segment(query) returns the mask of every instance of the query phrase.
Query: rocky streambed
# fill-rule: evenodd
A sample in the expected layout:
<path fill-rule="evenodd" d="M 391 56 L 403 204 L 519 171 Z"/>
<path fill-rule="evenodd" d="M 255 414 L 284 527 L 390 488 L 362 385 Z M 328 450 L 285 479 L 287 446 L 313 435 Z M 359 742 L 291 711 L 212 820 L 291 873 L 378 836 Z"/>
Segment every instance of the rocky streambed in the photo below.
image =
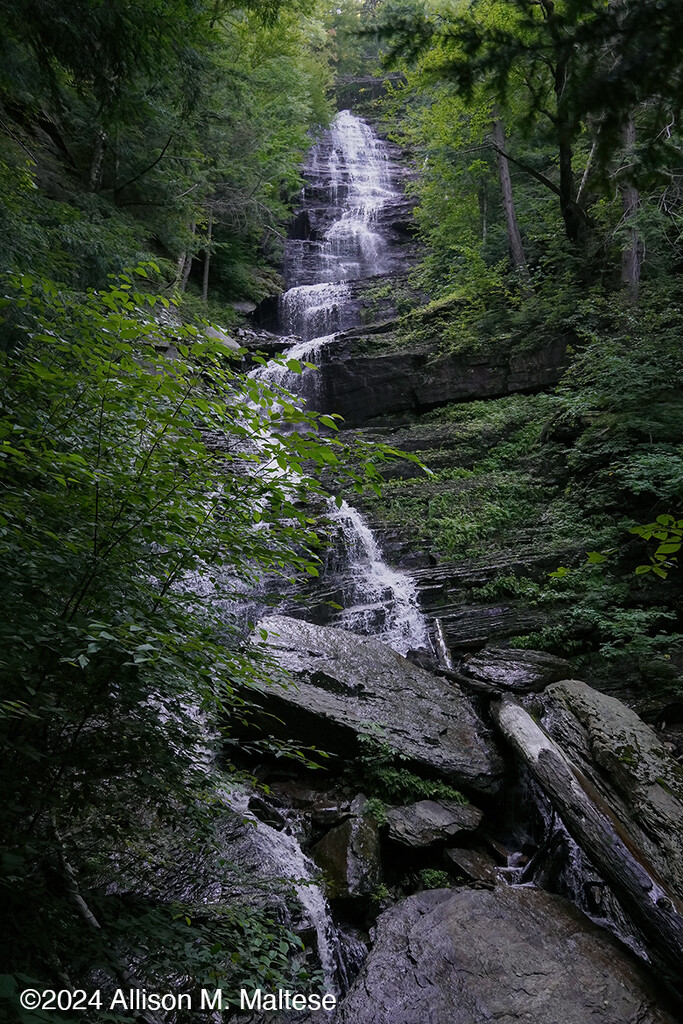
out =
<path fill-rule="evenodd" d="M 262 829 L 300 844 L 326 897 L 331 931 L 317 955 L 333 971 L 328 981 L 341 997 L 335 1020 L 360 1024 L 483 1024 L 488 1021 L 587 1024 L 672 1024 L 681 1016 L 681 956 L 683 952 L 683 770 L 653 730 L 628 707 L 579 680 L 566 679 L 564 662 L 540 653 L 484 648 L 458 673 L 441 667 L 424 651 L 402 656 L 374 639 L 276 614 L 262 621 L 253 642 L 282 668 L 262 695 L 263 719 L 306 748 L 330 752 L 319 770 L 285 770 L 275 761 L 259 765 L 265 791 L 253 794 L 246 811 Z M 298 1013 L 291 1020 L 328 1019 Z"/>

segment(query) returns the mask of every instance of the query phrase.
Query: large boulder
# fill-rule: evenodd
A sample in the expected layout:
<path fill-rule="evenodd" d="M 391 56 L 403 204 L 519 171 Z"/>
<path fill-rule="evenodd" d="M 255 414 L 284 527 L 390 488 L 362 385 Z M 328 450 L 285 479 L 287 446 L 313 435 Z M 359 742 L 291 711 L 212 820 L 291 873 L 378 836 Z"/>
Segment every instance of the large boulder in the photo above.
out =
<path fill-rule="evenodd" d="M 377 822 L 373 815 L 367 811 L 367 800 L 360 794 L 352 803 L 350 816 L 323 836 L 312 848 L 311 855 L 324 874 L 328 896 L 332 899 L 357 900 L 370 897 L 382 880 L 382 873 L 379 830 Z"/>
<path fill-rule="evenodd" d="M 489 732 L 457 685 L 423 670 L 377 640 L 283 616 L 273 616 L 260 621 L 256 635 L 262 649 L 293 677 L 296 685 L 267 688 L 262 696 L 265 711 L 282 720 L 287 735 L 309 744 L 348 756 L 359 734 L 376 733 L 413 766 L 461 786 L 484 792 L 496 792 L 502 775 L 502 764 Z M 277 726 L 276 720 L 268 718 L 270 732 Z M 261 630 L 267 631 L 267 640 L 261 640 Z"/>
<path fill-rule="evenodd" d="M 380 916 L 376 943 L 359 977 L 340 1006 L 335 1024 L 472 1024 L 627 1024 L 675 1024 L 676 1018 L 662 1007 L 658 994 L 643 966 L 612 936 L 595 926 L 565 899 L 533 888 L 501 886 L 494 890 L 434 890 L 414 895 Z"/>
<path fill-rule="evenodd" d="M 404 845 L 414 847 L 425 847 L 448 841 L 460 833 L 465 834 L 477 829 L 483 817 L 482 812 L 471 805 L 464 805 L 453 800 L 423 800 L 410 805 L 390 808 L 387 812 L 387 821 L 390 838 Z"/>

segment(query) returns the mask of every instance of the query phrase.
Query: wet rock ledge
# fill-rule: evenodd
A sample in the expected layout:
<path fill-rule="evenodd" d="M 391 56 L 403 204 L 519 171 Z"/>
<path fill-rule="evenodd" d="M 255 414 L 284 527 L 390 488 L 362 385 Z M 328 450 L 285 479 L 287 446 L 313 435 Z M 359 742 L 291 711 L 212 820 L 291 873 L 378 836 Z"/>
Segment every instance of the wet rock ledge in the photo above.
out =
<path fill-rule="evenodd" d="M 340 629 L 319 626 L 285 616 L 271 616 L 258 624 L 268 635 L 263 647 L 290 674 L 296 685 L 286 689 L 272 688 L 263 694 L 264 710 L 282 720 L 287 725 L 287 735 L 314 742 L 318 747 L 347 755 L 359 733 L 367 733 L 372 729 L 411 763 L 458 786 L 485 793 L 495 793 L 502 779 L 503 763 L 493 744 L 491 733 L 458 686 L 447 679 L 439 679 L 373 638 L 356 636 Z"/>
<path fill-rule="evenodd" d="M 615 939 L 590 922 L 566 900 L 538 889 L 499 887 L 495 890 L 435 890 L 416 894 L 385 913 L 379 920 L 376 944 L 367 964 L 340 1008 L 334 1024 L 535 1024 L 676 1024 L 676 1018 L 660 1007 L 658 993 L 646 970 L 629 956 Z"/>

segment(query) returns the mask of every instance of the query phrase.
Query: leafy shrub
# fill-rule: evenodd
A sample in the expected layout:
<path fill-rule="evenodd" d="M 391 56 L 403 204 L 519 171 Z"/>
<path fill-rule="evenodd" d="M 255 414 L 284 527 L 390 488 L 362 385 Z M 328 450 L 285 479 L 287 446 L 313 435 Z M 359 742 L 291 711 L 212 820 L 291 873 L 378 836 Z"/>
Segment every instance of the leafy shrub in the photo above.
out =
<path fill-rule="evenodd" d="M 379 741 L 375 735 L 359 735 L 361 753 L 346 765 L 345 776 L 349 783 L 360 788 L 371 796 L 373 805 L 377 808 L 377 801 L 389 803 L 408 803 L 423 799 L 452 799 L 467 804 L 467 798 L 454 788 L 439 780 L 431 780 L 419 776 L 401 766 L 396 763 L 407 759 L 386 742 Z"/>

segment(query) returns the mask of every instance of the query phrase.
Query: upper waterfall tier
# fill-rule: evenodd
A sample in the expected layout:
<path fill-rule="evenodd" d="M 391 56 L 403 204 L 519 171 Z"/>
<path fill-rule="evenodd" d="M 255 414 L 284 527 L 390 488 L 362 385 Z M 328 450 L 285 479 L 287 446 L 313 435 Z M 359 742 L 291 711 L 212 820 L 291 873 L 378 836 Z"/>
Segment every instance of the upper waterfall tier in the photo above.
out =
<path fill-rule="evenodd" d="M 307 184 L 302 193 L 302 203 L 285 248 L 284 272 L 289 288 L 280 302 L 280 324 L 283 330 L 310 340 L 357 324 L 357 311 L 349 293 L 348 284 L 391 272 L 399 266 L 396 242 L 405 242 L 406 199 L 401 188 L 402 169 L 392 158 L 391 147 L 377 137 L 369 125 L 347 111 L 341 111 L 312 150 L 304 171 Z"/>

